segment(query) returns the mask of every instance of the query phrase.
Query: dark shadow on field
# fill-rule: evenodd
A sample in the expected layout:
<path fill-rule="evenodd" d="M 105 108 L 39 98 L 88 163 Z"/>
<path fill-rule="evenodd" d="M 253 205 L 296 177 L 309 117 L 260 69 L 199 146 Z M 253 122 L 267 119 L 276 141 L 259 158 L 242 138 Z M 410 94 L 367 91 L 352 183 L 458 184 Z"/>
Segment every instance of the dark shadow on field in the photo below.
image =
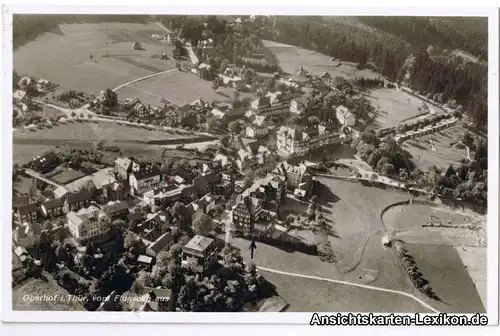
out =
<path fill-rule="evenodd" d="M 424 146 L 419 142 L 412 142 L 408 143 L 408 145 L 421 150 L 427 150 L 428 148 Z"/>
<path fill-rule="evenodd" d="M 317 182 L 315 186 L 315 193 L 318 197 L 320 205 L 326 205 L 330 203 L 336 203 L 340 201 L 340 198 L 331 191 L 328 187 L 321 183 Z"/>

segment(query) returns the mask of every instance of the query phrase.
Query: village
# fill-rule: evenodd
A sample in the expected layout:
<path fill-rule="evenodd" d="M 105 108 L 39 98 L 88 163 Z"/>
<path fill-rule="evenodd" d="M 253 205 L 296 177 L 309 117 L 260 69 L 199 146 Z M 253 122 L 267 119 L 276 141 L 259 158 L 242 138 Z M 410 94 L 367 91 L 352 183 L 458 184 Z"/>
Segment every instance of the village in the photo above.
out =
<path fill-rule="evenodd" d="M 387 265 L 388 252 L 405 262 L 404 267 L 414 287 L 402 285 L 394 290 L 442 303 L 434 289 L 407 257 L 408 251 L 400 244 L 392 217 L 384 217 L 403 203 L 412 209 L 450 206 L 463 212 L 469 211 L 468 200 L 475 198 L 474 210 L 485 207 L 484 143 L 455 101 L 442 102 L 381 76 L 348 78 L 334 72 L 343 65 L 336 59 L 319 72 L 313 65 L 298 64 L 294 71 L 285 72 L 272 51 L 248 31 L 259 25 L 250 17 L 232 19 L 225 29 L 205 27 L 197 41 L 184 37 L 182 28 L 168 28 L 158 21 L 149 24 L 158 29 L 146 40 L 123 43 L 122 47 L 138 53 L 156 48 L 150 64 L 164 64 L 168 69 L 96 89 L 91 94 L 67 89 L 64 84 L 23 73 L 14 77 L 13 104 L 14 141 L 26 147 L 38 143 L 51 147 L 26 160 L 14 159 L 12 204 L 13 282 L 21 283 L 30 278 L 49 278 L 70 294 L 81 297 L 85 311 L 280 311 L 299 309 L 275 282 L 277 260 L 298 260 L 289 266 L 303 271 L 315 268 L 314 276 L 364 284 L 385 280 L 382 269 L 377 270 L 371 252 Z M 420 230 L 446 230 L 443 220 L 458 231 L 473 226 L 465 244 L 485 246 L 480 221 L 468 215 L 454 217 L 444 210 L 440 218 L 412 224 Z M 389 93 L 397 97 L 415 111 L 381 123 L 385 101 L 374 96 Z M 420 170 L 416 149 L 438 157 L 444 151 L 458 163 L 442 165 L 437 157 L 428 168 Z M 113 57 L 92 52 L 86 61 L 91 65 Z M 189 297 L 189 289 L 195 287 L 206 295 L 205 301 Z M 230 50 L 221 40 L 227 33 L 239 43 Z M 454 132 L 452 145 L 438 140 L 443 132 Z M 379 228 L 370 221 L 378 215 L 383 223 Z M 69 134 L 46 139 L 59 130 Z M 418 234 L 417 245 L 428 243 Z M 365 71 L 361 64 L 353 64 L 351 68 Z M 377 189 L 388 198 L 377 197 Z M 141 63 L 142 69 L 154 66 Z"/>

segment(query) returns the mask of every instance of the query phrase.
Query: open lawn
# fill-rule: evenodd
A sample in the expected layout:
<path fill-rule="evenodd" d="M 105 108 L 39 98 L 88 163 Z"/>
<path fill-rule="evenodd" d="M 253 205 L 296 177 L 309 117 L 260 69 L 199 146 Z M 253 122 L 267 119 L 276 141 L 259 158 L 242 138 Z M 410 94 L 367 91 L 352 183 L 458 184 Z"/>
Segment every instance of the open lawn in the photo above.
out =
<path fill-rule="evenodd" d="M 402 312 L 409 312 L 431 313 L 427 309 L 412 299 L 407 297 L 391 293 L 387 293 L 340 284 L 331 283 L 324 281 L 301 278 L 261 271 L 261 272 L 266 279 L 276 286 L 277 293 L 286 300 L 290 305 L 287 312 Z"/>
<path fill-rule="evenodd" d="M 230 101 L 233 97 L 233 89 L 220 87 L 215 92 L 212 87 L 212 82 L 200 78 L 195 74 L 175 70 L 133 84 L 122 87 L 117 91 L 120 100 L 137 97 L 146 103 L 155 106 L 160 104 L 161 99 L 165 99 L 177 105 L 182 105 L 193 102 L 199 97 L 208 101 L 216 100 L 223 101 Z M 241 93 L 240 99 L 250 94 Z"/>
<path fill-rule="evenodd" d="M 404 142 L 403 148 L 411 154 L 413 162 L 422 170 L 425 170 L 434 165 L 437 167 L 446 169 L 451 164 L 456 165 L 463 159 L 467 157 L 466 149 L 460 149 L 454 148 L 450 145 L 460 139 L 466 130 L 461 126 L 455 126 L 430 135 L 427 135 Z M 436 150 L 432 150 L 432 144 Z"/>
<path fill-rule="evenodd" d="M 424 278 L 426 278 L 436 294 L 449 309 L 449 311 L 456 313 L 484 313 L 485 310 L 474 284 L 465 267 L 459 255 L 453 246 L 420 245 L 410 244 L 406 244 L 409 254 L 413 256 Z"/>
<path fill-rule="evenodd" d="M 377 118 L 370 126 L 371 128 L 378 129 L 398 126 L 397 125 L 401 122 L 425 113 L 425 110 L 422 108 L 423 102 L 415 97 L 403 91 L 398 91 L 397 89 L 379 88 L 381 89 L 370 90 L 366 96 L 367 99 L 374 108 L 376 112 Z"/>
<path fill-rule="evenodd" d="M 46 279 L 29 279 L 22 286 L 13 289 L 12 298 L 12 309 L 18 311 L 86 311 L 80 303 L 68 300 L 69 294 L 64 288 L 60 287 L 54 279 L 49 274 L 45 273 Z M 26 295 L 38 298 L 45 296 L 57 299 L 54 300 L 44 300 L 36 301 L 27 299 Z"/>
<path fill-rule="evenodd" d="M 155 24 L 111 23 L 94 24 L 87 23 L 83 24 L 62 24 L 54 32 L 47 33 L 19 48 L 14 53 L 14 70 L 23 75 L 29 75 L 49 80 L 59 84 L 62 89 L 73 89 L 96 95 L 103 89 L 112 88 L 131 80 L 174 67 L 174 62 L 170 60 L 161 60 L 158 56 L 165 51 L 170 57 L 173 47 L 152 39 L 151 34 L 164 34 L 163 30 Z M 144 50 L 133 50 L 132 46 L 135 41 L 140 42 Z M 93 55 L 92 61 L 88 55 Z"/>
<path fill-rule="evenodd" d="M 301 66 L 313 75 L 321 75 L 323 72 L 328 71 L 332 77 L 340 76 L 348 78 L 364 77 L 367 78 L 376 78 L 380 76 L 371 70 L 367 69 L 363 70 L 357 70 L 355 64 L 341 61 L 341 65 L 336 67 L 332 61 L 332 57 L 326 55 L 315 51 L 309 50 L 294 46 L 275 42 L 273 41 L 263 41 L 265 46 L 269 48 L 276 56 L 279 62 L 280 67 L 286 72 L 291 74 L 295 74 Z"/>
<path fill-rule="evenodd" d="M 82 177 L 86 175 L 84 173 L 73 169 L 68 168 L 59 171 L 55 174 L 50 176 L 50 179 L 54 181 L 59 184 L 64 184 L 69 183 Z"/>

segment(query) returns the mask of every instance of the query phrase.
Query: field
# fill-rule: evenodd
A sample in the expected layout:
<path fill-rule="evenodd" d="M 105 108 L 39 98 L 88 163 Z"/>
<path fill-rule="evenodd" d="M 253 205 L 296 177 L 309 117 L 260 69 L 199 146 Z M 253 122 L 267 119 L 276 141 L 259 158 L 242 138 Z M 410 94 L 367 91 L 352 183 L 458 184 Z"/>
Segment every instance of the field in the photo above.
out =
<path fill-rule="evenodd" d="M 357 70 L 355 64 L 347 62 L 341 62 L 341 66 L 335 67 L 332 61 L 332 57 L 313 51 L 290 45 L 288 45 L 272 41 L 263 41 L 265 46 L 269 48 L 277 57 L 280 66 L 286 73 L 295 74 L 301 66 L 313 75 L 321 75 L 324 71 L 328 71 L 332 77 L 341 76 L 348 78 L 364 77 L 367 78 L 376 78 L 380 76 L 371 70 Z"/>
<path fill-rule="evenodd" d="M 264 277 L 273 284 L 274 284 L 279 295 L 285 299 L 290 305 L 286 312 L 409 312 L 431 313 L 426 308 L 410 298 L 400 295 L 391 293 L 387 293 L 340 284 L 331 283 L 318 280 L 301 278 L 261 271 Z"/>
<path fill-rule="evenodd" d="M 373 129 L 378 129 L 397 126 L 401 121 L 415 117 L 425 112 L 422 108 L 422 101 L 421 101 L 405 92 L 394 89 L 382 88 L 384 89 L 371 90 L 366 97 L 371 104 L 376 109 L 377 118 L 371 126 Z"/>
<path fill-rule="evenodd" d="M 485 310 L 474 284 L 465 267 L 459 255 L 453 246 L 420 245 L 406 244 L 409 254 L 413 256 L 424 278 L 426 278 L 436 294 L 445 304 L 450 306 L 450 310 L 456 313 L 484 313 Z"/>
<path fill-rule="evenodd" d="M 466 149 L 454 149 L 450 144 L 460 138 L 461 138 L 466 129 L 460 126 L 455 126 L 436 133 L 409 140 L 404 143 L 403 148 L 411 154 L 413 162 L 417 165 L 417 167 L 424 171 L 434 165 L 437 167 L 446 169 L 450 164 L 457 165 L 461 159 L 466 158 Z M 431 141 L 435 148 L 435 151 L 431 149 Z"/>
<path fill-rule="evenodd" d="M 14 69 L 20 74 L 33 76 L 52 81 L 60 85 L 62 89 L 73 89 L 91 94 L 97 94 L 102 90 L 108 88 L 112 89 L 121 84 L 153 73 L 163 71 L 174 67 L 174 61 L 159 60 L 159 56 L 164 52 L 171 56 L 172 47 L 151 38 L 151 34 L 164 34 L 163 30 L 155 24 L 110 23 L 90 24 L 61 24 L 57 30 L 47 33 L 19 48 L 14 53 Z M 140 42 L 144 50 L 133 50 L 132 46 L 135 41 Z M 93 55 L 92 61 L 88 55 Z"/>
<path fill-rule="evenodd" d="M 79 302 L 73 302 L 68 300 L 69 293 L 55 282 L 51 276 L 46 274 L 48 278 L 44 280 L 40 279 L 30 279 L 21 286 L 17 288 L 13 288 L 12 299 L 12 309 L 19 311 L 85 311 L 84 307 Z M 49 297 L 57 297 L 57 299 L 52 301 L 47 300 L 41 301 L 34 301 L 26 300 L 25 295 L 31 295 L 35 297 L 41 297 L 45 295 Z M 61 300 L 62 297 L 65 301 Z"/>
<path fill-rule="evenodd" d="M 198 98 L 210 101 L 215 100 L 224 101 L 233 99 L 233 89 L 220 87 L 217 91 L 213 90 L 211 81 L 207 81 L 200 78 L 195 74 L 175 70 L 133 84 L 122 87 L 117 91 L 120 100 L 138 97 L 147 104 L 153 105 L 159 105 L 162 98 L 168 100 L 177 105 L 182 105 L 192 102 Z M 243 98 L 246 94 L 242 93 L 239 97 Z"/>

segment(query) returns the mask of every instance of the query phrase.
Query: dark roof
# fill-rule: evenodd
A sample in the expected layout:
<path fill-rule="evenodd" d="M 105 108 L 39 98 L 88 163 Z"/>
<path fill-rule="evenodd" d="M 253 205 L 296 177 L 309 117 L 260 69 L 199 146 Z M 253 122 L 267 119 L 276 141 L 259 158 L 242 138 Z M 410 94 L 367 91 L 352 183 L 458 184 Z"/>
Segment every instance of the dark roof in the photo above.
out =
<path fill-rule="evenodd" d="M 75 202 L 90 200 L 92 196 L 92 192 L 88 190 L 85 190 L 78 193 L 68 193 L 67 196 L 67 202 L 71 204 L 72 203 L 77 203 Z"/>
<path fill-rule="evenodd" d="M 110 214 L 118 212 L 129 208 L 128 203 L 124 201 L 118 201 L 120 202 L 115 202 L 111 204 L 107 204 L 102 207 L 103 212 Z"/>
<path fill-rule="evenodd" d="M 255 154 L 257 152 L 259 147 L 260 147 L 260 143 L 258 141 L 252 142 L 251 142 L 246 145 L 249 147 L 253 154 Z"/>
<path fill-rule="evenodd" d="M 216 173 L 214 173 L 210 174 L 202 175 L 201 178 L 202 178 L 209 184 L 218 182 L 221 178 L 220 174 Z"/>
<path fill-rule="evenodd" d="M 156 254 L 157 254 L 165 248 L 169 243 L 173 241 L 174 238 L 171 232 L 167 232 L 159 238 L 153 243 L 149 246 L 147 247 L 150 248 Z"/>
<path fill-rule="evenodd" d="M 56 198 L 45 202 L 42 204 L 47 210 L 56 208 L 64 206 L 63 205 L 63 200 L 60 198 Z"/>
<path fill-rule="evenodd" d="M 156 165 L 151 165 L 153 166 L 148 166 L 140 169 L 140 170 L 132 172 L 133 176 L 134 175 L 137 180 L 141 180 L 149 178 L 155 176 L 161 175 L 161 171 L 159 169 Z"/>
<path fill-rule="evenodd" d="M 37 212 L 39 208 L 39 205 L 36 203 L 32 203 L 19 207 L 19 209 L 18 210 L 21 215 L 30 213 Z"/>
<path fill-rule="evenodd" d="M 146 218 L 144 214 L 141 212 L 133 212 L 135 213 L 130 213 L 127 217 L 128 220 L 131 221 L 138 221 Z"/>

